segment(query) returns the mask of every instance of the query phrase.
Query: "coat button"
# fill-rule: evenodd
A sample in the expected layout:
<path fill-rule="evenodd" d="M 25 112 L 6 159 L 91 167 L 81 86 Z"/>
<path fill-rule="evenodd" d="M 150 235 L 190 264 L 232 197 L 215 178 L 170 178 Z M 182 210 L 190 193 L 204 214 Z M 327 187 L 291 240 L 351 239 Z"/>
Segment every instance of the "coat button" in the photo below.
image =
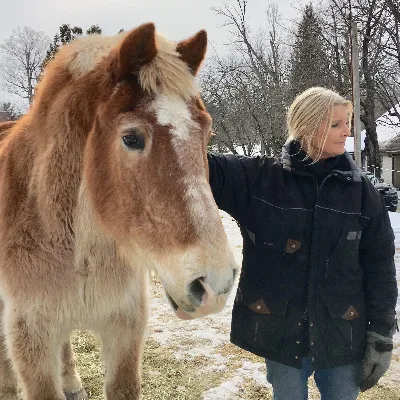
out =
<path fill-rule="evenodd" d="M 296 344 L 300 344 L 301 343 L 298 339 L 296 342 Z"/>

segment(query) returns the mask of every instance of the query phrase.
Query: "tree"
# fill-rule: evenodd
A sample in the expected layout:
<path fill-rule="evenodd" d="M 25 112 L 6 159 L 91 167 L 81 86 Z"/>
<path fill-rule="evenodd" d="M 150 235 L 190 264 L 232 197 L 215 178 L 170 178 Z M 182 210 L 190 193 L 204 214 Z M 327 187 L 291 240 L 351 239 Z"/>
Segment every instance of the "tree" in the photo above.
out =
<path fill-rule="evenodd" d="M 257 145 L 261 147 L 261 153 L 277 153 L 280 149 L 286 133 L 284 117 L 286 106 L 285 101 L 286 89 L 285 66 L 278 29 L 280 17 L 276 6 L 270 5 L 267 9 L 267 14 L 269 31 L 256 34 L 252 32 L 247 22 L 247 0 L 236 0 L 236 5 L 225 5 L 220 8 L 214 8 L 215 12 L 225 20 L 225 26 L 232 28 L 232 34 L 235 39 L 230 57 L 215 60 L 215 70 L 210 73 L 207 81 L 204 86 L 204 94 L 214 121 L 214 126 L 224 140 L 224 144 L 232 151 L 232 147 L 242 147 L 244 153 L 250 155 Z"/>
<path fill-rule="evenodd" d="M 352 90 L 351 52 L 350 31 L 350 27 L 348 18 L 349 12 L 348 6 L 345 0 L 342 5 L 334 4 L 335 0 L 332 0 L 325 3 L 324 8 L 320 8 L 318 13 L 319 19 L 325 21 L 322 25 L 322 32 L 326 46 L 328 56 L 331 61 L 331 73 L 333 78 L 333 82 L 332 86 L 343 96 L 347 98 L 351 98 Z"/>
<path fill-rule="evenodd" d="M 377 70 L 376 76 L 374 80 L 377 88 L 377 96 L 381 104 L 384 112 L 392 109 L 393 116 L 400 120 L 400 113 L 398 107 L 394 107 L 400 103 L 400 8 L 400 0 L 380 0 L 379 7 L 383 14 L 376 20 L 384 31 L 383 35 L 384 39 L 382 48 L 384 60 Z M 379 17 L 378 12 L 373 15 Z"/>
<path fill-rule="evenodd" d="M 379 23 L 383 15 L 383 9 L 379 7 L 379 0 L 358 0 L 355 9 L 359 14 L 361 21 L 362 35 L 361 48 L 362 52 L 361 63 L 362 72 L 364 80 L 364 85 L 365 94 L 360 102 L 363 112 L 360 117 L 366 129 L 366 151 L 369 165 L 375 167 L 379 177 L 381 170 L 381 160 L 379 152 L 379 146 L 376 128 L 376 102 L 377 98 L 376 94 L 377 90 L 374 77 L 376 76 L 379 68 L 380 60 L 382 60 L 382 51 L 383 30 Z"/>
<path fill-rule="evenodd" d="M 22 28 L 15 29 L 9 38 L 5 40 L 4 44 L 0 45 L 0 49 L 3 55 L 3 61 L 0 65 L 0 74 L 5 90 L 26 99 L 31 103 L 34 96 L 34 89 L 40 76 L 42 64 L 46 54 L 46 50 L 50 41 L 44 32 L 36 31 L 26 26 Z"/>
<path fill-rule="evenodd" d="M 42 71 L 49 61 L 52 60 L 59 49 L 62 46 L 69 43 L 77 38 L 81 37 L 83 34 L 82 28 L 76 26 L 71 28 L 70 24 L 62 24 L 59 28 L 59 32 L 54 36 L 53 41 L 48 48 L 46 56 L 42 65 Z M 93 25 L 85 31 L 87 35 L 94 34 L 102 34 L 102 29 L 97 25 Z"/>
<path fill-rule="evenodd" d="M 96 24 L 97 25 L 93 25 L 86 31 L 87 35 L 94 34 L 100 34 L 102 33 L 102 29 Z"/>
<path fill-rule="evenodd" d="M 70 42 L 78 37 L 82 36 L 83 33 L 82 28 L 74 26 L 76 27 L 71 28 L 69 24 L 62 24 L 59 28 L 59 33 L 54 36 L 53 41 L 50 45 L 43 63 L 42 70 L 46 64 L 52 59 L 53 59 L 58 50 L 61 46 Z"/>
<path fill-rule="evenodd" d="M 317 86 L 321 86 L 330 88 L 334 87 L 334 82 L 328 50 L 318 18 L 314 11 L 313 6 L 310 4 L 304 8 L 302 19 L 298 27 L 291 57 L 291 63 L 289 79 L 291 98 L 292 100 L 297 95 L 310 87 Z"/>

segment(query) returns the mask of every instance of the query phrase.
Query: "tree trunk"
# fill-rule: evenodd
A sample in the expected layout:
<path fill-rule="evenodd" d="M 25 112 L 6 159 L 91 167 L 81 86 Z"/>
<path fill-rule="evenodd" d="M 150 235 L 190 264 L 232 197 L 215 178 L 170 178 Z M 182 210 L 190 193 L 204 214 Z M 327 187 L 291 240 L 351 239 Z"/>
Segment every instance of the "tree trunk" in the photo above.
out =
<path fill-rule="evenodd" d="M 373 1 L 370 7 L 364 35 L 362 43 L 362 70 L 365 82 L 366 96 L 364 100 L 361 104 L 363 105 L 364 113 L 361 118 L 366 130 L 366 151 L 368 159 L 369 168 L 379 177 L 381 176 L 381 161 L 379 153 L 379 147 L 376 129 L 375 112 L 375 87 L 369 64 L 371 38 L 373 21 L 376 17 L 374 14 L 376 1 Z"/>

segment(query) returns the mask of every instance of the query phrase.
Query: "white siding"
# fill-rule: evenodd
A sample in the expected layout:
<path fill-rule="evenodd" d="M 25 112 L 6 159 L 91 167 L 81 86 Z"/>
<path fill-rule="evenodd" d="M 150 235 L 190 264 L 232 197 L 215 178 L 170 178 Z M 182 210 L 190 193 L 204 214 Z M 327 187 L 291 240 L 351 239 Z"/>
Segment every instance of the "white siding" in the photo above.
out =
<path fill-rule="evenodd" d="M 384 180 L 384 182 L 392 184 L 392 157 L 390 157 L 386 154 L 383 154 L 382 157 L 382 174 L 381 176 Z"/>

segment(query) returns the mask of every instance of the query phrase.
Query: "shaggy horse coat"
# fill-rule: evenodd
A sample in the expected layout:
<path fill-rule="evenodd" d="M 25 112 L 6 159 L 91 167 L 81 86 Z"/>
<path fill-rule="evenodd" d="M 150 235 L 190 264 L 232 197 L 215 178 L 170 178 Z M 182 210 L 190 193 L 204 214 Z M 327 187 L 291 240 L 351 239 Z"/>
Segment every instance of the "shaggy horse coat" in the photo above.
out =
<path fill-rule="evenodd" d="M 103 357 L 106 368 L 105 393 L 108 400 L 138 399 L 140 392 L 140 361 L 147 314 L 147 277 L 149 269 L 156 270 L 177 315 L 183 318 L 193 318 L 220 311 L 233 284 L 236 268 L 208 182 L 206 147 L 210 134 L 211 119 L 201 102 L 194 77 L 205 55 L 207 38 L 204 30 L 184 42 L 176 44 L 155 33 L 154 25 L 150 23 L 115 37 L 90 36 L 63 47 L 45 69 L 31 109 L 21 120 L 2 129 L 0 157 L 0 289 L 4 347 L 0 360 L 0 400 L 17 400 L 17 381 L 21 388 L 23 400 L 59 400 L 84 398 L 85 394 L 79 377 L 69 339 L 71 330 L 79 328 L 90 329 L 98 333 L 103 343 Z"/>

